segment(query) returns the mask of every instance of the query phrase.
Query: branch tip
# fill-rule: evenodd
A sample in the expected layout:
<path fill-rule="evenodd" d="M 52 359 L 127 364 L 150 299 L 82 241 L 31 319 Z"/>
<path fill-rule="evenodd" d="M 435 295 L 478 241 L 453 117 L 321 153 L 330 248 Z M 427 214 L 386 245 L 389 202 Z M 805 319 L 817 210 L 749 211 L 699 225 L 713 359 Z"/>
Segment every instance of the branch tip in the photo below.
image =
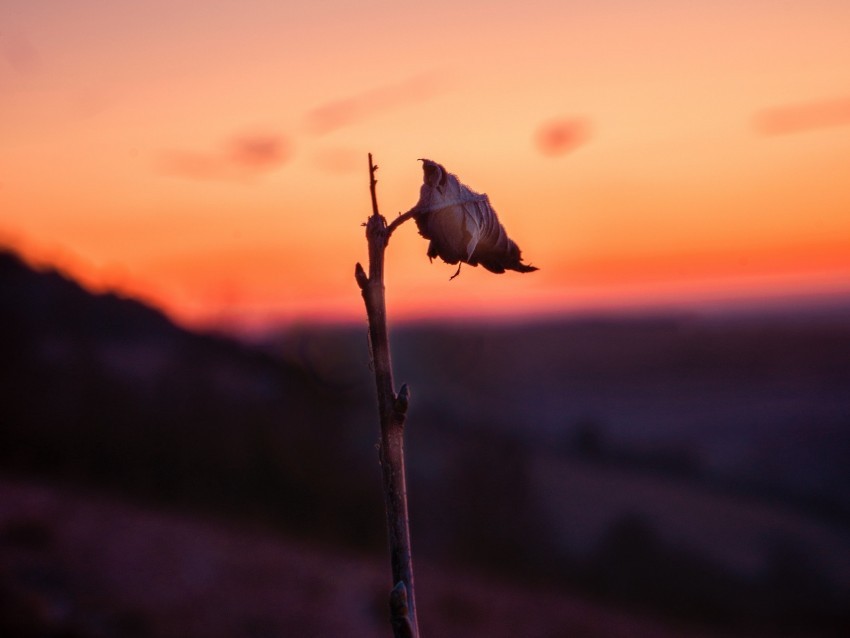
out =
<path fill-rule="evenodd" d="M 377 217 L 379 214 L 376 193 L 376 187 L 377 181 L 375 178 L 375 173 L 378 168 L 373 162 L 371 153 L 368 153 L 370 177 L 370 192 L 373 212 L 373 216 Z"/>

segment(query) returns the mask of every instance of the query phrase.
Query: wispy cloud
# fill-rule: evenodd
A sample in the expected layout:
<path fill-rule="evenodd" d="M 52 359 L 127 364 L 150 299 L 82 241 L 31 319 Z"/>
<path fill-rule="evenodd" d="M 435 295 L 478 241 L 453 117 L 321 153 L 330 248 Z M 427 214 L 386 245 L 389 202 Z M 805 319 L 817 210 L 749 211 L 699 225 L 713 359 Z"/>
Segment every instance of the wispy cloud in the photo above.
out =
<path fill-rule="evenodd" d="M 291 153 L 289 141 L 284 136 L 273 134 L 238 135 L 227 141 L 219 151 L 205 152 L 178 150 L 167 151 L 159 158 L 158 169 L 165 174 L 191 179 L 206 180 L 244 181 L 268 172 L 284 164 L 289 158 Z"/>
<path fill-rule="evenodd" d="M 447 83 L 441 74 L 433 72 L 417 75 L 399 83 L 377 87 L 360 94 L 328 102 L 313 109 L 306 114 L 306 128 L 312 133 L 319 135 L 353 124 L 382 112 L 425 101 L 447 90 Z"/>
<path fill-rule="evenodd" d="M 280 135 L 255 135 L 238 137 L 231 140 L 227 155 L 232 164 L 253 171 L 264 171 L 283 163 L 289 158 L 289 145 Z"/>
<path fill-rule="evenodd" d="M 781 135 L 808 131 L 812 130 L 850 125 L 850 97 L 841 97 L 790 105 L 767 108 L 760 111 L 754 116 L 754 125 L 757 131 L 764 135 Z"/>
<path fill-rule="evenodd" d="M 575 117 L 565 117 L 548 121 L 541 125 L 535 133 L 534 140 L 536 147 L 544 156 L 561 156 L 574 150 L 588 141 L 590 137 L 590 124 L 586 119 Z"/>

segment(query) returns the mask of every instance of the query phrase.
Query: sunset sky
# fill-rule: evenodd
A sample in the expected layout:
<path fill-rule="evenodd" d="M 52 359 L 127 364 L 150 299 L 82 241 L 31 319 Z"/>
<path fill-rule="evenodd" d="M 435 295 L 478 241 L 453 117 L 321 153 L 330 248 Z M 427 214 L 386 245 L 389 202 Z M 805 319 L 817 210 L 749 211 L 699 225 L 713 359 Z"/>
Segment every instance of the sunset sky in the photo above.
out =
<path fill-rule="evenodd" d="M 535 273 L 495 275 L 469 266 L 452 282 L 453 267 L 426 259 L 426 244 L 411 223 L 400 227 L 387 250 L 387 286 L 390 317 L 515 315 L 652 304 L 850 291 L 850 3 L 845 0 L 767 0 L 705 2 L 438 1 L 253 1 L 4 0 L 0 7 L 0 245 L 16 248 L 34 263 L 58 265 L 96 290 L 115 289 L 156 303 L 187 325 L 261 325 L 273 321 L 356 319 L 364 315 L 352 268 L 367 257 L 362 224 L 370 212 L 367 152 L 378 165 L 380 211 L 390 220 L 416 203 L 423 173 L 417 158 L 432 158 L 489 198 Z"/>

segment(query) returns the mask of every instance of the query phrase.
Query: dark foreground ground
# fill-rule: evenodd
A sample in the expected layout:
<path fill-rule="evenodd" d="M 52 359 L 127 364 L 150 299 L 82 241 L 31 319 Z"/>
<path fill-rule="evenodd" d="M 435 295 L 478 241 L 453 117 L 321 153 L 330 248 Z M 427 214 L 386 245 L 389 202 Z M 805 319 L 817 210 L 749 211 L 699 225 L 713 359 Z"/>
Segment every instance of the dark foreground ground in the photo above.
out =
<path fill-rule="evenodd" d="M 135 506 L 77 490 L 5 479 L 0 482 L 0 635 L 27 638 L 32 636 L 157 638 L 195 636 L 208 638 L 344 636 L 350 638 L 390 635 L 385 603 L 389 577 L 382 560 L 292 540 L 274 533 Z M 521 587 L 425 563 L 420 566 L 417 583 L 423 636 L 448 638 L 465 636 L 548 638 L 563 637 L 600 638 L 629 637 L 655 638 L 729 636 L 745 634 L 699 631 L 644 616 L 610 609 L 571 593 Z"/>

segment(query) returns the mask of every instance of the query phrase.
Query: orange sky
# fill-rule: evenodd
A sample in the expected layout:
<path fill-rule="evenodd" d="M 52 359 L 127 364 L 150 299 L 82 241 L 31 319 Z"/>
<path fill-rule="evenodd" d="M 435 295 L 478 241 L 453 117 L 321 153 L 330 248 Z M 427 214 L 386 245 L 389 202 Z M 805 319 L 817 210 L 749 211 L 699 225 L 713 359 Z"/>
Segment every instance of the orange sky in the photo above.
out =
<path fill-rule="evenodd" d="M 439 161 L 473 188 L 488 194 L 507 229 L 539 273 L 494 275 L 471 267 L 449 283 L 454 267 L 429 262 L 412 223 L 399 228 L 388 251 L 388 301 L 391 317 L 505 315 L 678 301 L 850 290 L 850 4 L 846 0 L 683 3 L 670 1 L 428 2 L 326 0 L 312 3 L 79 0 L 72 3 L 7 0 L 0 7 L 0 243 L 17 248 L 34 261 L 58 264 L 97 289 L 114 288 L 154 301 L 183 322 L 258 325 L 266 322 L 363 317 L 363 307 L 352 275 L 354 262 L 366 260 L 362 223 L 370 212 L 366 155 L 372 151 L 380 167 L 378 191 L 381 210 L 389 219 L 416 203 L 421 178 L 419 156 Z"/>

